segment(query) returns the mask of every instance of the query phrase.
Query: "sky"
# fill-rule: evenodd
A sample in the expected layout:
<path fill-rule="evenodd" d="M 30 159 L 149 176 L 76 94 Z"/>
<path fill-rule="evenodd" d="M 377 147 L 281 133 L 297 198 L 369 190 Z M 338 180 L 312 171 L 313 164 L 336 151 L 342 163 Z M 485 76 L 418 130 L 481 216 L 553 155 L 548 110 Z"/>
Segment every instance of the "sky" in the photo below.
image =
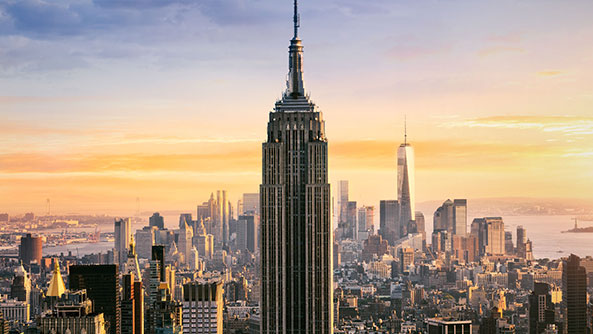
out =
<path fill-rule="evenodd" d="M 284 89 L 288 65 L 288 47 L 292 32 L 292 2 L 288 0 L 0 0 L 0 211 L 15 214 L 31 211 L 41 214 L 46 211 L 46 199 L 51 198 L 52 213 L 88 213 L 133 214 L 139 204 L 141 211 L 192 210 L 217 189 L 227 189 L 233 202 L 244 192 L 257 192 L 261 179 L 261 144 L 265 139 L 267 116 Z M 396 198 L 396 148 L 403 141 L 404 121 L 407 117 L 408 138 L 416 152 L 416 201 L 493 197 L 592 198 L 593 172 L 593 2 L 586 0 L 415 1 L 409 0 L 301 0 L 300 7 L 306 89 L 324 114 L 329 145 L 330 183 L 349 179 L 352 198 L 361 204 L 378 205 L 379 200 Z"/>

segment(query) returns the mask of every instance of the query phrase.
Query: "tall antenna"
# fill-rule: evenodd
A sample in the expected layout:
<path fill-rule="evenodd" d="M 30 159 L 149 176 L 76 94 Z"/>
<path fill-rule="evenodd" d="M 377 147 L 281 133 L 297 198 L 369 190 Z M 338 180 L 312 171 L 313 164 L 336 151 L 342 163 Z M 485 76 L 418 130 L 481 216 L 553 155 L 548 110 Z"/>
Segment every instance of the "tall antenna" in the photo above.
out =
<path fill-rule="evenodd" d="M 300 16 L 298 13 L 298 1 L 296 0 L 294 0 L 294 15 L 293 19 L 294 23 L 294 38 L 295 40 L 298 36 L 298 29 L 300 26 Z"/>
<path fill-rule="evenodd" d="M 404 145 L 407 145 L 407 115 L 404 115 Z"/>
<path fill-rule="evenodd" d="M 49 216 L 50 216 L 51 212 L 51 205 L 50 200 L 48 197 L 46 200 L 46 215 Z"/>

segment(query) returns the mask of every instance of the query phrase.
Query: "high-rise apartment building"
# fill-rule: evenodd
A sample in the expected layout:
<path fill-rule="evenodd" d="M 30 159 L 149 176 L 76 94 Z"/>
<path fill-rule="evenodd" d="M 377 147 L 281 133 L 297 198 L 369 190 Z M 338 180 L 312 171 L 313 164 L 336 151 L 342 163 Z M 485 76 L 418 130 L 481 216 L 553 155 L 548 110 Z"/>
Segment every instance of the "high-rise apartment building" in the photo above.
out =
<path fill-rule="evenodd" d="M 574 334 L 584 334 L 588 332 L 587 323 L 587 279 L 585 267 L 580 266 L 580 258 L 572 253 L 570 256 L 563 261 L 562 284 L 562 308 L 564 311 L 564 321 L 565 333 Z"/>
<path fill-rule="evenodd" d="M 333 333 L 333 303 L 331 198 L 328 180 L 328 154 L 323 115 L 305 92 L 303 78 L 303 45 L 298 36 L 298 21 L 297 4 L 295 0 L 294 9 L 294 34 L 289 47 L 289 70 L 287 88 L 280 100 L 276 102 L 274 110 L 270 112 L 267 130 L 267 140 L 263 145 L 261 199 L 261 299 L 260 303 L 261 333 Z"/>
<path fill-rule="evenodd" d="M 116 218 L 114 224 L 114 254 L 115 262 L 121 266 L 127 261 L 127 256 L 129 251 L 129 247 L 131 239 L 131 218 Z"/>
<path fill-rule="evenodd" d="M 195 334 L 199 333 L 210 334 L 223 334 L 223 310 L 224 306 L 223 291 L 223 283 L 219 281 L 217 282 L 207 282 L 195 282 L 184 284 L 183 289 L 182 316 L 183 334 Z"/>
<path fill-rule="evenodd" d="M 110 334 L 121 334 L 120 294 L 119 273 L 118 265 L 74 265 L 69 267 L 69 287 L 71 291 L 76 291 L 86 289 L 88 297 L 93 303 L 95 312 L 104 314 L 105 320 L 108 324 Z"/>

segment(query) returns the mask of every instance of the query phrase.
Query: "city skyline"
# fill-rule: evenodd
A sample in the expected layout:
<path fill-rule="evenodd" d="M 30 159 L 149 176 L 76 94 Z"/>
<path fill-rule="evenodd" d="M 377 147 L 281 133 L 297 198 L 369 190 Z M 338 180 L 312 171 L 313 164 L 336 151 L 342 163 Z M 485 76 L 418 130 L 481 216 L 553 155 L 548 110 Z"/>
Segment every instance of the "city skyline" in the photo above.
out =
<path fill-rule="evenodd" d="M 566 10 L 550 0 L 536 2 L 420 2 L 379 0 L 370 4 L 333 0 L 304 5 L 297 0 L 278 3 L 271 0 L 0 0 L 0 88 L 9 83 L 6 96 L 0 96 L 0 115 L 9 118 L 0 127 L 0 333 L 35 334 L 76 333 L 113 334 L 329 334 L 356 333 L 591 334 L 593 329 L 593 262 L 591 242 L 593 215 L 591 145 L 593 137 L 589 64 L 593 23 L 582 11 L 593 9 L 593 3 L 578 2 Z M 278 58 L 289 59 L 281 96 L 269 97 Z M 275 43 L 282 33 L 284 45 Z"/>
<path fill-rule="evenodd" d="M 158 1 L 115 6 L 103 1 L 81 1 L 77 7 L 66 2 L 5 2 L 0 3 L 2 33 L 0 41 L 8 52 L 1 57 L 0 116 L 5 120 L 0 137 L 3 210 L 12 213 L 45 212 L 45 199 L 51 198 L 53 213 L 127 213 L 136 211 L 136 198 L 140 198 L 143 210 L 189 209 L 224 183 L 233 200 L 257 189 L 260 165 L 259 152 L 269 100 L 279 97 L 285 65 L 281 54 L 289 28 L 279 24 L 291 16 L 283 4 L 266 1 L 233 7 L 232 0 L 198 7 L 179 1 L 166 6 Z M 485 4 L 458 3 L 426 5 L 380 1 L 369 7 L 330 1 L 322 4 L 303 3 L 304 33 L 311 36 L 305 59 L 315 100 L 323 100 L 323 112 L 336 120 L 326 129 L 330 139 L 330 185 L 341 179 L 350 180 L 352 198 L 378 205 L 380 199 L 394 198 L 396 149 L 403 140 L 403 118 L 407 114 L 409 139 L 416 152 L 416 191 L 418 202 L 448 198 L 518 197 L 587 198 L 591 186 L 593 122 L 589 112 L 593 99 L 587 84 L 593 75 L 588 42 L 591 38 L 590 3 L 575 0 L 572 6 L 562 6 L 553 2 Z M 46 13 L 49 20 L 34 22 L 29 19 L 33 13 Z M 475 13 L 489 12 L 476 30 Z M 241 104 L 225 97 L 231 94 L 239 97 Z M 95 14 L 97 20 L 76 20 Z M 72 20 L 55 20 L 61 15 Z M 135 19 L 142 14 L 147 22 Z"/>

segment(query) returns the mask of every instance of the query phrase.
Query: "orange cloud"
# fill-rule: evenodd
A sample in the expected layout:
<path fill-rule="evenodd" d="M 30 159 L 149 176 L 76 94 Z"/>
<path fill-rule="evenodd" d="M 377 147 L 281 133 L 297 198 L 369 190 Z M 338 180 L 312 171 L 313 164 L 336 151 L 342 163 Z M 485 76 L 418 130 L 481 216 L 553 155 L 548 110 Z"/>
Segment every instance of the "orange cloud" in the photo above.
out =
<path fill-rule="evenodd" d="M 555 70 L 549 70 L 547 71 L 542 71 L 538 72 L 538 75 L 543 76 L 557 76 L 562 74 L 563 72 Z"/>

